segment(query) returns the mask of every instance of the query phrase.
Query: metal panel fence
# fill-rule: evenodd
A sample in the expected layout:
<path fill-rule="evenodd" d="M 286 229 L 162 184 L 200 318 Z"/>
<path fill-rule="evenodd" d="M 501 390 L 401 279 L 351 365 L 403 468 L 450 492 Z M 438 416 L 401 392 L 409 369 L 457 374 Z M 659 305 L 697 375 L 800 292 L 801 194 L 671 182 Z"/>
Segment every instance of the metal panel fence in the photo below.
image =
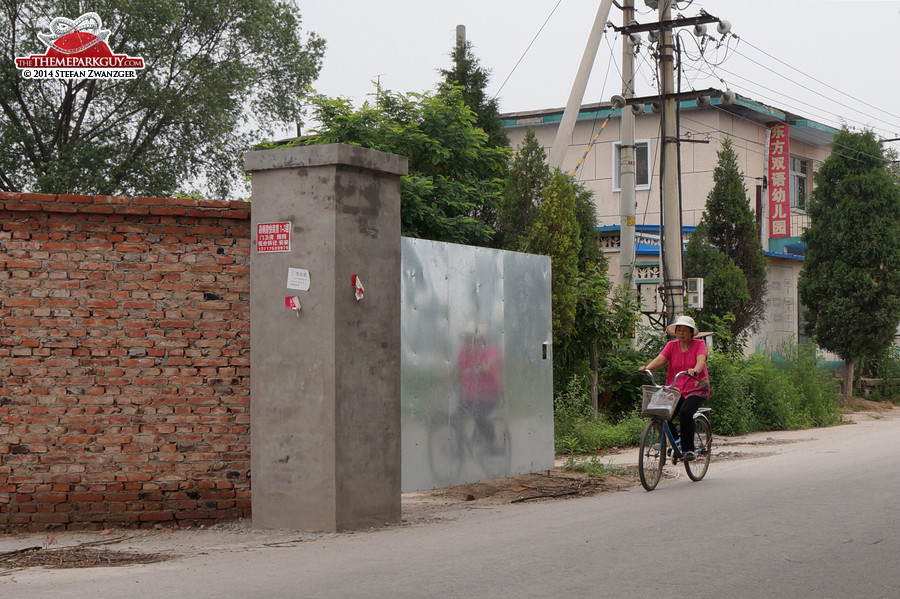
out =
<path fill-rule="evenodd" d="M 402 238 L 401 316 L 402 490 L 406 492 L 495 478 L 547 469 L 553 467 L 552 375 L 550 261 L 547 257 L 422 240 Z"/>

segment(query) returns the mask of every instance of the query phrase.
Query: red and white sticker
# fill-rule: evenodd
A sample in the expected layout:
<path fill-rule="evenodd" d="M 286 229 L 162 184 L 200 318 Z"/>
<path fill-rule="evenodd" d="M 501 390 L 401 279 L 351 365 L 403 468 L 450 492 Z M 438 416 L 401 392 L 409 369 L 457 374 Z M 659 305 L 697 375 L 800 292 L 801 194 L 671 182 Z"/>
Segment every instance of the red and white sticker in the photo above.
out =
<path fill-rule="evenodd" d="M 355 297 L 357 301 L 361 300 L 363 298 L 365 291 L 360 279 L 358 275 L 353 274 L 351 278 L 351 283 L 355 290 Z"/>

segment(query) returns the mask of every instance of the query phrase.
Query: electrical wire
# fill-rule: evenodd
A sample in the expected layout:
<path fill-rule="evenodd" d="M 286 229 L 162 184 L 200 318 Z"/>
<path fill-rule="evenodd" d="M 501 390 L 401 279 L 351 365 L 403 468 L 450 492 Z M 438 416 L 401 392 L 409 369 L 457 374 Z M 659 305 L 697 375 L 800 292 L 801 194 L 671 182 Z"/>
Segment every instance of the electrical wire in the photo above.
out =
<path fill-rule="evenodd" d="M 773 73 L 798 86 L 838 105 L 848 109 L 853 110 L 859 113 L 889 125 L 900 128 L 900 125 L 886 121 L 880 118 L 864 112 L 857 110 L 852 106 L 843 103 L 826 96 L 809 87 L 792 80 L 785 75 L 772 71 Z M 765 68 L 769 68 L 759 62 L 741 53 L 736 51 L 736 53 L 752 63 Z M 899 119 L 900 118 L 885 111 L 881 111 L 889 115 Z"/>
<path fill-rule="evenodd" d="M 781 106 L 813 115 L 818 119 L 838 128 L 844 123 L 853 123 L 864 128 L 879 129 L 883 131 L 891 131 L 882 127 L 873 127 L 870 123 L 866 123 L 836 112 L 832 112 L 789 95 L 781 93 L 779 99 L 748 87 L 735 86 L 735 89 L 745 89 L 751 97 L 766 99 Z M 731 72 L 726 69 L 720 67 L 721 70 L 735 78 L 745 81 L 775 95 L 780 93 L 754 81 Z M 790 102 L 785 102 L 784 98 L 799 103 L 803 107 L 792 106 Z"/>
<path fill-rule="evenodd" d="M 563 0 L 559 0 L 545 20 L 512 69 L 491 99 L 496 99 L 501 91 L 518 67 L 534 43 L 540 35 L 554 14 L 561 4 Z"/>
<path fill-rule="evenodd" d="M 595 114 L 591 133 L 593 137 L 589 143 L 583 155 L 570 174 L 570 177 L 574 178 L 590 152 L 605 128 L 612 116 L 613 110 L 611 109 L 600 127 L 600 130 L 594 135 L 596 128 L 597 117 Z M 601 90 L 601 98 L 604 94 L 612 64 L 614 63 L 614 54 L 610 45 L 611 50 L 606 72 Z M 617 68 L 621 80 L 621 71 Z M 608 44 L 610 44 L 608 36 L 606 36 Z"/>
<path fill-rule="evenodd" d="M 884 113 L 894 118 L 900 119 L 900 116 L 891 113 L 873 105 L 863 100 L 859 99 L 828 84 L 813 77 L 799 69 L 796 68 L 776 57 L 759 48 L 748 41 L 744 40 L 745 44 L 789 68 L 796 72 L 801 74 L 818 83 L 830 89 L 869 107 Z"/>

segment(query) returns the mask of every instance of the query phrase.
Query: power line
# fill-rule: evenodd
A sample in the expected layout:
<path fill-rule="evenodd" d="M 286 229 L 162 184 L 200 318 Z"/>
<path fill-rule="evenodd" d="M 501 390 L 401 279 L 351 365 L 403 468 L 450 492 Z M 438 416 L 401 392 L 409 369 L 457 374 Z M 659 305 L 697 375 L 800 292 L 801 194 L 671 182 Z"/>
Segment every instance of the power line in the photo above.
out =
<path fill-rule="evenodd" d="M 700 66 L 695 68 L 699 76 L 704 75 L 715 78 L 728 88 L 729 86 L 717 70 L 726 73 L 732 77 L 748 82 L 762 89 L 777 95 L 781 97 L 767 96 L 756 91 L 750 91 L 750 95 L 755 98 L 765 98 L 781 106 L 790 107 L 790 102 L 784 102 L 784 97 L 799 103 L 803 108 L 794 108 L 799 112 L 817 112 L 830 115 L 823 120 L 839 123 L 848 121 L 858 124 L 865 128 L 874 128 L 871 124 L 856 120 L 845 115 L 815 106 L 805 101 L 771 89 L 755 81 L 731 71 L 723 67 L 724 59 L 715 64 L 711 63 L 702 51 L 697 60 L 701 61 Z M 757 62 L 732 48 L 733 52 L 781 77 L 788 78 L 765 65 Z M 800 85 L 817 96 L 835 103 L 840 103 L 812 89 Z M 853 107 L 842 104 L 840 105 L 855 111 Z M 881 120 L 890 126 L 898 126 L 891 123 Z M 871 115 L 861 113 L 872 118 L 878 118 Z M 708 73 L 704 70 L 704 66 L 709 69 Z M 689 63 L 684 68 L 691 68 Z M 816 117 L 822 119 L 821 115 Z"/>
<path fill-rule="evenodd" d="M 537 32 L 508 75 L 491 99 L 496 99 L 500 92 L 509 80 L 520 64 L 551 18 L 563 1 L 559 0 Z"/>
<path fill-rule="evenodd" d="M 897 123 L 891 123 L 873 115 L 860 111 L 853 107 L 828 97 L 811 88 L 791 80 L 785 75 L 772 71 L 775 74 L 789 81 L 802 88 L 839 105 L 845 108 L 859 112 L 859 113 L 894 127 L 898 127 Z M 740 52 L 735 49 L 735 53 L 743 57 L 753 63 L 764 68 L 768 68 L 766 66 Z M 895 118 L 900 118 L 890 114 L 886 113 Z"/>
<path fill-rule="evenodd" d="M 850 98 L 869 107 L 884 113 L 894 118 L 900 119 L 900 116 L 893 114 L 875 106 L 863 100 L 859 99 L 828 84 L 819 80 L 773 56 L 744 39 L 744 43 L 745 43 L 760 52 L 793 70 L 826 87 Z"/>

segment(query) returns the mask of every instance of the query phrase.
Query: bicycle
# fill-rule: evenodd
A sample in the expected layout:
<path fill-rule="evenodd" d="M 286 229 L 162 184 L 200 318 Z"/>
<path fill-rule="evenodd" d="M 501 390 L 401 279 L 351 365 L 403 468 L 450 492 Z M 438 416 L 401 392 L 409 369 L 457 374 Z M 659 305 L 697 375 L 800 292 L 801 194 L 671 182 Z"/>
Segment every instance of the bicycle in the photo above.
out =
<path fill-rule="evenodd" d="M 492 443 L 484 437 L 476 424 L 474 415 L 468 410 L 459 410 L 451 414 L 444 413 L 436 415 L 429 428 L 428 445 L 428 457 L 430 469 L 436 480 L 443 484 L 459 484 L 464 464 L 470 457 L 476 459 L 485 474 L 492 478 L 507 476 L 511 465 L 511 454 L 510 431 L 507 419 L 499 414 L 489 413 L 486 418 L 487 424 L 494 432 Z"/>
<path fill-rule="evenodd" d="M 652 372 L 644 370 L 650 377 L 653 384 L 642 386 L 642 416 L 650 418 L 642 434 L 640 445 L 639 464 L 639 473 L 642 486 L 648 491 L 654 490 L 660 479 L 667 456 L 671 458 L 674 466 L 682 459 L 688 477 L 693 481 L 700 481 L 707 472 L 711 456 L 712 438 L 711 427 L 708 414 L 712 409 L 700 407 L 694 415 L 695 433 L 694 448 L 695 460 L 684 460 L 685 456 L 681 449 L 681 439 L 675 439 L 668 422 L 672 417 L 681 393 L 674 385 L 680 375 L 692 376 L 686 370 L 676 374 L 671 385 L 657 385 Z"/>

